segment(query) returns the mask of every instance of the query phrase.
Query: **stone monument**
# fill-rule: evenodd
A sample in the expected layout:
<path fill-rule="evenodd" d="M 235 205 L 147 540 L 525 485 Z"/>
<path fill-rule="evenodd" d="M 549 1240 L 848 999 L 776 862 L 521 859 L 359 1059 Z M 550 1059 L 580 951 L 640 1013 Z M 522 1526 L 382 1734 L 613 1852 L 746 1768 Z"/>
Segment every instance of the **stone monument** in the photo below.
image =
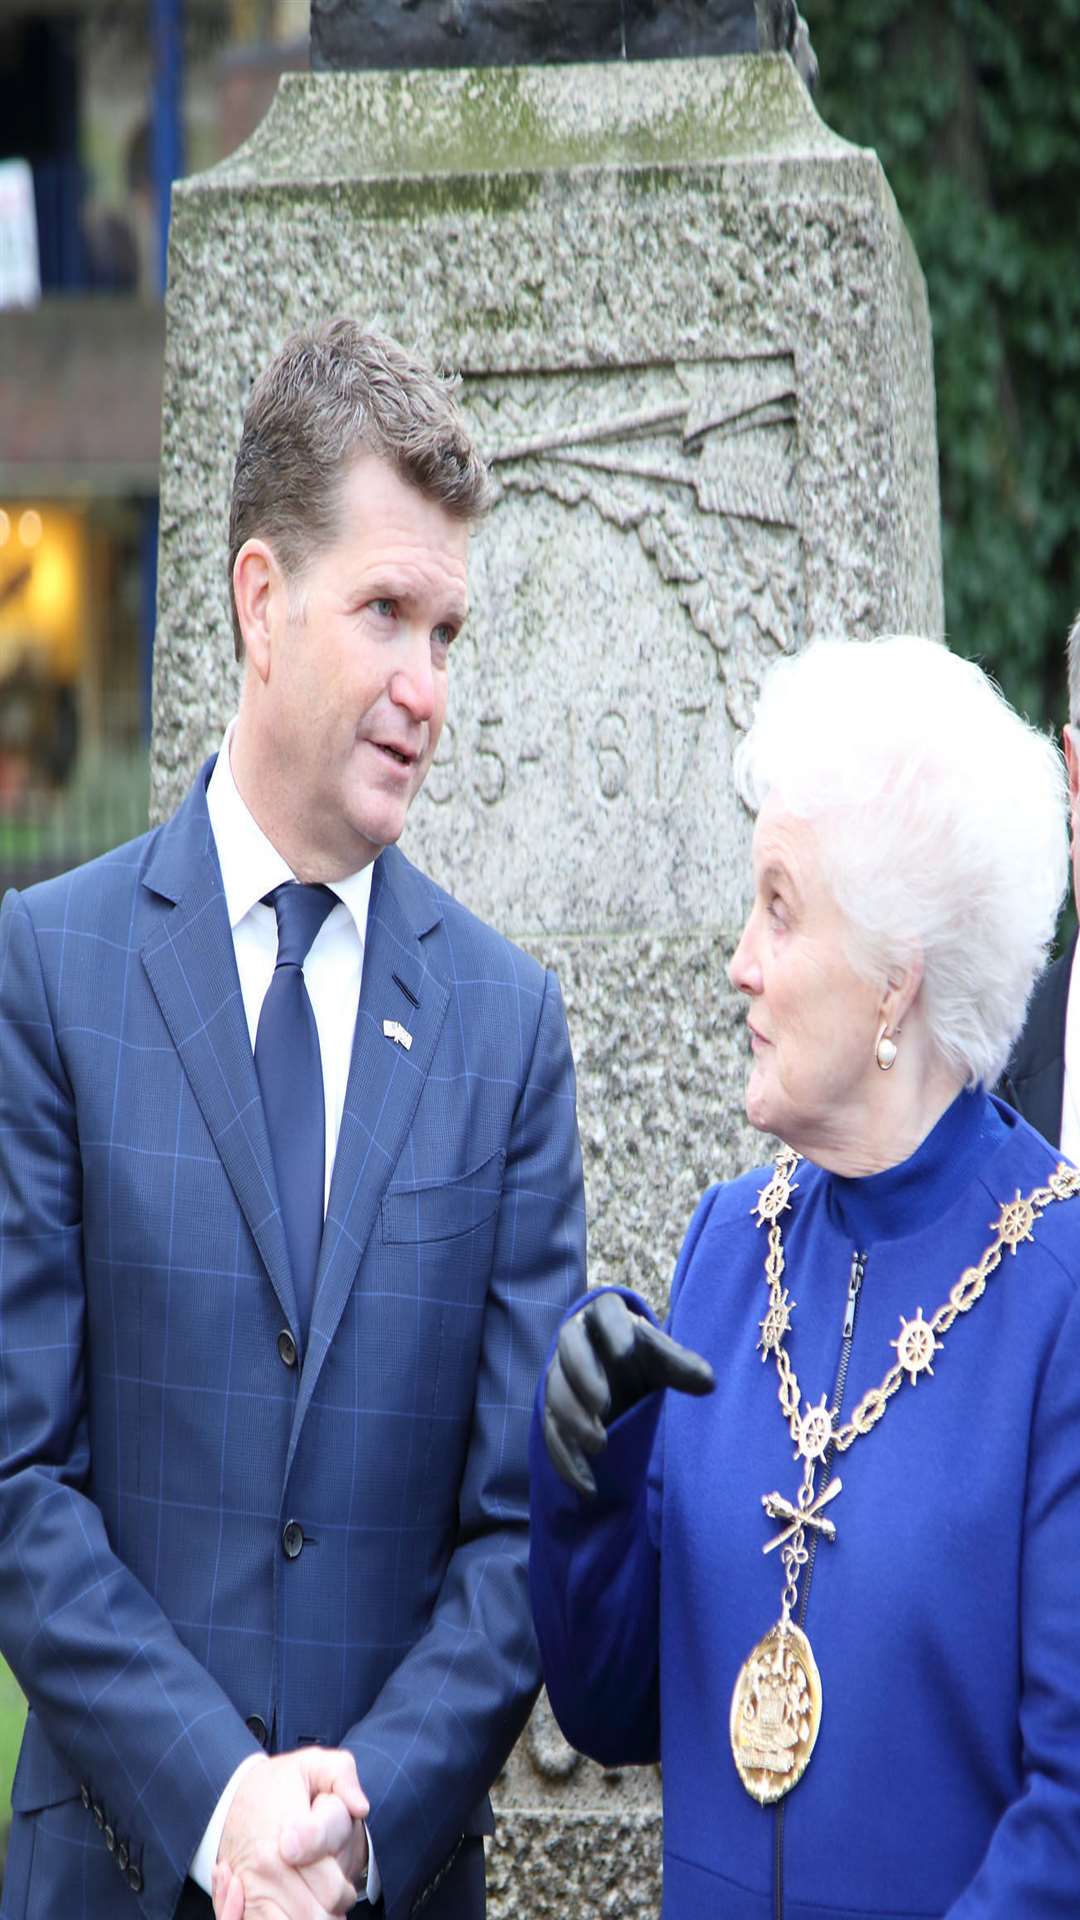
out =
<path fill-rule="evenodd" d="M 848 146 L 824 127 L 786 54 L 287 76 L 256 135 L 222 166 L 175 188 L 168 301 L 153 782 L 158 814 L 175 805 L 237 701 L 224 568 L 230 469 L 249 380 L 291 327 L 345 309 L 463 371 L 465 403 L 493 465 L 497 502 L 474 544 L 471 618 L 453 653 L 450 717 L 437 762 L 410 818 L 405 850 L 474 909 L 559 969 L 577 1057 L 593 1283 L 626 1278 L 661 1305 L 682 1232 L 703 1187 L 763 1157 L 741 1114 L 745 1031 L 724 971 L 748 902 L 750 821 L 731 789 L 730 758 L 768 664 L 813 634 L 942 629 L 936 446 L 928 316 L 923 279 L 875 154 Z M 492 1920 L 647 1914 L 658 1906 L 659 1793 L 654 1770 L 607 1774 L 567 1748 L 542 1703 L 497 1789 L 500 1829 L 488 1859 Z"/>

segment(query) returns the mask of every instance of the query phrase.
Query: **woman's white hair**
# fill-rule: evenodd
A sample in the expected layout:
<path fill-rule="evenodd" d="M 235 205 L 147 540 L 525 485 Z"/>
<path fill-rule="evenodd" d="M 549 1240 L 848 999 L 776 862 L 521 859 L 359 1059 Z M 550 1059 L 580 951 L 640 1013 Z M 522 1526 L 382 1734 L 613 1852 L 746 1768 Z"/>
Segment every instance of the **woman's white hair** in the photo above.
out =
<path fill-rule="evenodd" d="M 774 666 L 766 677 L 752 727 L 734 754 L 735 784 L 754 812 L 771 793 L 784 809 L 814 825 L 826 880 L 850 927 L 849 959 L 863 978 L 884 982 L 914 961 L 923 967 L 922 995 L 931 1035 L 943 1059 L 971 1085 L 994 1086 L 1021 1027 L 1029 994 L 1048 953 L 1068 874 L 1066 795 L 1062 763 L 1053 743 L 1018 716 L 983 670 L 936 642 L 910 635 L 866 641 L 820 640 Z"/>

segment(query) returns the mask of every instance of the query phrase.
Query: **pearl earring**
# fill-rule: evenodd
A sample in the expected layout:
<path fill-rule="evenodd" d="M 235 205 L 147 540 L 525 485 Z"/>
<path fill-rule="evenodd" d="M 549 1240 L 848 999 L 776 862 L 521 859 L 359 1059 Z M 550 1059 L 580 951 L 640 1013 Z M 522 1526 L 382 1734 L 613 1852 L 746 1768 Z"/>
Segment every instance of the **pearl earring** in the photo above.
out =
<path fill-rule="evenodd" d="M 875 1061 L 881 1071 L 886 1072 L 892 1068 L 896 1060 L 898 1049 L 893 1039 L 888 1036 L 887 1023 L 883 1023 L 880 1029 L 875 1046 Z"/>

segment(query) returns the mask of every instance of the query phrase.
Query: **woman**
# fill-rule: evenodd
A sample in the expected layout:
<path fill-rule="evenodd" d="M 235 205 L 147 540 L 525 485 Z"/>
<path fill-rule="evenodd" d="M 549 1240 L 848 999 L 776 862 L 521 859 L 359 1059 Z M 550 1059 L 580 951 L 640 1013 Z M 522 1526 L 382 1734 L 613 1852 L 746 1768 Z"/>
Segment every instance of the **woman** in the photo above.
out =
<path fill-rule="evenodd" d="M 631 1292 L 589 1296 L 563 1325 L 534 1426 L 532 1592 L 550 1699 L 568 1739 L 607 1764 L 664 1760 L 664 1914 L 672 1920 L 1075 1919 L 1080 1906 L 1080 1178 L 1011 1109 L 990 1098 L 1050 939 L 1065 880 L 1064 792 L 1054 749 L 1017 718 L 978 668 L 925 640 L 897 638 L 870 643 L 818 643 L 772 670 L 735 771 L 757 814 L 752 909 L 729 970 L 748 1003 L 750 1122 L 788 1144 L 776 1163 L 704 1195 L 678 1259 L 667 1338 Z"/>

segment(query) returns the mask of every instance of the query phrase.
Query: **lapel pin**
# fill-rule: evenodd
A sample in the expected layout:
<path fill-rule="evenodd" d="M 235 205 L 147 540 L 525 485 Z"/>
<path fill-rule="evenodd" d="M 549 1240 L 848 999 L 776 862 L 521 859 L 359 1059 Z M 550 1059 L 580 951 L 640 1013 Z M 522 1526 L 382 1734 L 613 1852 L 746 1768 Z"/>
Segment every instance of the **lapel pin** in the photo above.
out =
<path fill-rule="evenodd" d="M 412 1036 L 399 1021 L 391 1019 L 384 1019 L 382 1029 L 385 1037 L 394 1041 L 407 1051 L 411 1049 L 412 1043 Z"/>

